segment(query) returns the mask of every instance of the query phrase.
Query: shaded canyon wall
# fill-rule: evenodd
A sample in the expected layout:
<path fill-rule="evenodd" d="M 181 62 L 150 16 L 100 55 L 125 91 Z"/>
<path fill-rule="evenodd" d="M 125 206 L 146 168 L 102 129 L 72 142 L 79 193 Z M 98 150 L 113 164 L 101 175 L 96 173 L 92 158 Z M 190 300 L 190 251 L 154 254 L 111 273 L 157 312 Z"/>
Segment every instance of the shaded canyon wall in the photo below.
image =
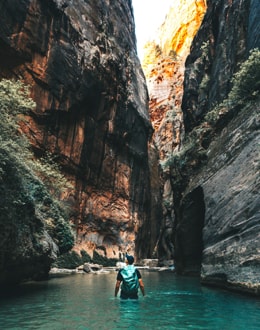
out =
<path fill-rule="evenodd" d="M 62 198 L 70 211 L 70 218 L 76 233 L 76 250 L 84 249 L 91 254 L 95 250 L 109 258 L 118 258 L 126 251 L 134 253 L 138 250 L 137 257 L 145 256 L 151 247 L 137 237 L 138 231 L 145 231 L 149 243 L 149 234 L 146 229 L 149 217 L 149 174 L 147 156 L 147 142 L 152 130 L 148 112 L 148 95 L 144 77 L 136 51 L 135 28 L 131 1 L 59 0 L 28 0 L 16 1 L 0 1 L 1 18 L 0 37 L 0 77 L 22 79 L 31 86 L 31 95 L 36 104 L 36 110 L 32 111 L 23 125 L 23 129 L 28 135 L 36 156 L 41 156 L 47 151 L 52 153 L 59 162 L 65 175 L 74 187 L 63 192 Z M 139 243 L 135 249 L 136 238 Z"/>
<path fill-rule="evenodd" d="M 259 104 L 257 98 L 240 104 L 238 100 L 226 101 L 232 86 L 232 77 L 247 59 L 252 49 L 259 48 L 259 1 L 222 1 L 207 1 L 197 1 L 183 2 L 181 7 L 173 6 L 159 32 L 157 39 L 146 44 L 147 51 L 143 63 L 149 90 L 151 119 L 155 130 L 149 152 L 154 184 L 151 185 L 158 197 L 152 199 L 152 211 L 156 216 L 160 215 L 160 234 L 156 252 L 162 264 L 173 257 L 177 272 L 184 274 L 200 274 L 203 283 L 222 286 L 236 290 L 259 294 L 259 254 L 260 250 L 259 229 L 260 222 L 259 213 Z M 187 20 L 185 14 L 185 8 L 191 10 Z M 159 170 L 154 165 L 158 160 L 160 164 Z M 257 95 L 259 86 L 252 92 Z M 259 73 L 259 61 L 258 66 L 254 69 Z M 161 205 L 156 201 L 161 198 Z"/>
<path fill-rule="evenodd" d="M 259 278 L 257 274 L 260 270 L 259 256 L 260 249 L 259 228 L 260 224 L 259 203 L 259 151 L 257 146 L 259 142 L 259 99 L 245 101 L 241 104 L 233 99 L 233 105 L 225 102 L 218 107 L 218 120 L 213 124 L 209 122 L 209 116 L 204 116 L 226 99 L 232 87 L 231 77 L 247 59 L 251 50 L 260 47 L 259 30 L 259 1 L 208 1 L 208 9 L 201 27 L 192 45 L 190 55 L 186 62 L 183 103 L 182 104 L 186 133 L 200 130 L 199 136 L 200 140 L 198 152 L 206 151 L 206 158 L 202 167 L 193 174 L 189 179 L 180 204 L 183 210 L 188 206 L 184 201 L 187 196 L 197 189 L 202 189 L 200 204 L 204 203 L 205 213 L 203 220 L 202 262 L 201 277 L 204 283 L 219 285 L 234 289 L 247 291 L 259 294 Z M 186 256 L 181 258 L 181 248 L 176 250 L 183 272 L 188 271 L 194 257 L 191 246 L 186 249 Z M 176 233 L 176 240 L 184 233 L 187 241 L 190 236 L 187 227 L 180 216 Z M 252 71 L 259 72 L 259 64 Z M 189 202 L 197 203 L 189 198 Z M 198 220 L 197 227 L 202 220 Z"/>
<path fill-rule="evenodd" d="M 175 109 L 179 94 L 181 99 L 181 105 L 178 110 L 180 121 L 175 113 L 169 130 L 161 130 L 163 119 L 155 118 L 156 130 L 155 141 L 163 141 L 167 139 L 170 131 L 173 136 L 165 148 L 158 143 L 158 157 L 161 161 L 163 206 L 169 211 L 164 213 L 164 221 L 169 218 L 172 224 L 168 236 L 168 246 L 165 250 L 162 240 L 158 247 L 159 256 L 162 260 L 173 256 L 177 272 L 184 274 L 200 274 L 203 283 L 222 286 L 259 295 L 259 254 L 260 250 L 259 229 L 260 220 L 259 215 L 259 151 L 257 146 L 259 141 L 259 101 L 255 98 L 242 104 L 235 100 L 228 103 L 226 100 L 232 87 L 232 78 L 249 56 L 251 49 L 259 48 L 259 29 L 257 1 L 207 1 L 207 10 L 200 28 L 193 41 L 184 68 L 170 72 L 169 77 L 179 76 L 182 87 L 173 89 L 168 83 L 165 95 L 172 89 L 173 93 L 167 100 L 169 108 Z M 156 88 L 148 88 L 151 95 L 151 118 L 154 118 L 154 108 L 160 116 L 164 116 L 163 107 L 156 107 L 152 102 L 156 103 L 162 95 L 165 73 L 170 71 L 167 65 L 158 73 L 157 64 L 148 70 L 148 78 L 154 74 Z M 162 49 L 157 44 L 155 51 L 161 55 Z M 257 85 L 252 95 L 260 89 Z M 174 54 L 178 60 L 177 47 Z M 167 154 L 163 151 L 169 148 Z M 259 64 L 255 69 L 259 71 Z M 180 137 L 177 143 L 176 136 Z"/>

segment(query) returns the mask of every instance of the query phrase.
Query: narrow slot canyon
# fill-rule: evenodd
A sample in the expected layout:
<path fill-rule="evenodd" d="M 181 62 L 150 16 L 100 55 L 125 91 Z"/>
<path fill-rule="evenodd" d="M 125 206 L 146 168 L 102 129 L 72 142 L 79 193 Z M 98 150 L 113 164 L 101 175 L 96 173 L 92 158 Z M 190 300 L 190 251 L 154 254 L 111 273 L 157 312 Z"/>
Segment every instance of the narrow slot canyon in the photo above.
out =
<path fill-rule="evenodd" d="M 0 104 L 1 108 L 0 187 L 0 285 L 15 284 L 25 281 L 47 279 L 51 268 L 75 269 L 87 261 L 109 267 L 123 261 L 126 253 L 133 254 L 139 266 L 166 268 L 178 274 L 195 276 L 204 284 L 260 296 L 259 274 L 259 177 L 258 173 L 259 153 L 259 45 L 259 6 L 257 0 L 247 1 L 180 0 L 171 2 L 165 17 L 154 34 L 147 40 L 140 55 L 137 48 L 138 40 L 135 1 L 87 0 L 24 0 L 0 1 L 1 17 L 0 40 Z"/>

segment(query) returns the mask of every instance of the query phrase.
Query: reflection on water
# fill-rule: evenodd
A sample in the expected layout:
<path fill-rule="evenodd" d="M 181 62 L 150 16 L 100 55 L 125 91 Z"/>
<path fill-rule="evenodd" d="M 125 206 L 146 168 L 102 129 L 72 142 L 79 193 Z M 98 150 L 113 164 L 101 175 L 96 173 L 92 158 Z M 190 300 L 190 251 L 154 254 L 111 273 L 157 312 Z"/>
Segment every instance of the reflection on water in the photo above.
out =
<path fill-rule="evenodd" d="M 253 330 L 259 329 L 260 321 L 260 301 L 254 298 L 217 290 L 201 287 L 197 279 L 179 277 L 171 273 L 153 273 L 143 272 L 147 295 L 143 298 L 140 294 L 139 301 L 122 301 L 118 298 L 113 298 L 116 273 L 95 275 L 91 274 L 80 274 L 51 280 L 43 282 L 25 284 L 12 292 L 0 295 L 0 330 L 11 329 L 15 330 L 28 329 L 64 330 L 85 329 L 180 329 Z"/>

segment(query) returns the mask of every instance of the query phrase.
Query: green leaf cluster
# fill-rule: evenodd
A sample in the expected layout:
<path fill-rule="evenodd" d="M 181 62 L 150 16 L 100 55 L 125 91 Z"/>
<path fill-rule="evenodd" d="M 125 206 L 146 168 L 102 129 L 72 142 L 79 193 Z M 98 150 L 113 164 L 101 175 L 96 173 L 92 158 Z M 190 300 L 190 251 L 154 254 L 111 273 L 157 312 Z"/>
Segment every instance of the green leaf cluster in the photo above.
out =
<path fill-rule="evenodd" d="M 4 152 L 11 155 L 14 161 L 16 161 L 18 168 L 24 167 L 27 162 L 24 162 L 25 159 L 30 159 L 31 155 L 29 151 L 29 145 L 27 140 L 18 130 L 18 122 L 22 120 L 24 114 L 34 107 L 35 103 L 29 97 L 29 91 L 28 86 L 24 85 L 21 81 L 16 81 L 4 79 L 0 81 L 0 151 L 3 155 Z M 3 174 L 3 167 L 6 163 L 3 156 L 0 163 L 0 180 Z"/>
<path fill-rule="evenodd" d="M 234 75 L 231 81 L 233 86 L 229 94 L 228 99 L 229 102 L 234 105 L 243 103 L 243 102 L 256 99 L 259 95 L 260 89 L 260 49 L 254 49 L 250 51 L 248 59 L 240 65 L 240 69 Z"/>
<path fill-rule="evenodd" d="M 41 179 L 44 183 L 47 188 L 52 194 L 54 196 L 58 198 L 63 190 L 70 188 L 74 188 L 72 186 L 65 177 L 62 173 L 59 165 L 57 161 L 55 161 L 55 156 L 48 152 L 47 152 L 40 158 L 31 160 L 31 166 L 33 170 Z"/>
<path fill-rule="evenodd" d="M 57 258 L 57 259 L 52 265 L 53 267 L 70 269 L 74 269 L 79 266 L 83 264 L 81 256 L 75 251 L 70 251 L 66 253 L 65 253 Z"/>
<path fill-rule="evenodd" d="M 65 184 L 65 179 L 59 171 L 58 167 L 51 162 L 48 157 L 44 159 L 43 166 L 40 161 L 35 159 L 27 139 L 19 130 L 19 123 L 24 119 L 24 115 L 36 105 L 29 96 L 29 87 L 24 85 L 21 81 L 16 81 L 4 79 L 0 81 L 0 187 L 1 191 L 0 212 L 0 224 L 8 237 L 8 227 L 12 227 L 13 240 L 19 241 L 20 233 L 23 232 L 28 236 L 34 233 L 41 236 L 45 229 L 58 246 L 61 253 L 70 250 L 74 243 L 74 237 L 66 215 L 59 202 L 56 198 L 61 184 Z M 35 249 L 41 245 L 42 238 L 35 243 Z M 50 186 L 49 182 L 54 182 L 54 187 Z M 36 241 L 36 237 L 32 240 Z"/>
<path fill-rule="evenodd" d="M 17 80 L 17 81 L 13 80 L 3 79 L 0 82 L 0 102 L 1 116 L 5 116 L 7 118 L 14 119 L 12 116 L 19 114 L 24 113 L 31 109 L 35 107 L 35 103 L 29 96 L 29 86 L 25 85 L 22 81 Z"/>
<path fill-rule="evenodd" d="M 101 255 L 95 250 L 91 259 L 91 256 L 84 250 L 80 250 L 80 254 L 73 250 L 66 253 L 62 255 L 57 259 L 53 265 L 54 267 L 61 268 L 75 269 L 77 267 L 85 263 L 93 263 L 97 264 L 102 265 L 105 267 L 113 267 L 119 260 L 115 258 L 110 259 L 106 257 Z"/>
<path fill-rule="evenodd" d="M 252 49 L 248 58 L 248 59 L 241 64 L 238 71 L 234 74 L 231 80 L 232 84 L 232 88 L 227 97 L 222 103 L 218 104 L 210 111 L 205 115 L 205 121 L 213 126 L 217 124 L 221 119 L 230 118 L 230 119 L 243 107 L 253 103 L 259 98 L 260 94 L 260 49 Z"/>
<path fill-rule="evenodd" d="M 176 152 L 172 154 L 160 164 L 164 173 L 170 173 L 171 180 L 174 183 L 175 195 L 185 187 L 186 182 L 194 171 L 200 168 L 207 160 L 207 149 L 216 133 L 220 130 L 242 109 L 249 109 L 252 104 L 259 102 L 260 84 L 260 49 L 253 49 L 246 60 L 240 65 L 239 69 L 233 76 L 231 80 L 232 86 L 227 98 L 220 103 L 215 105 L 205 116 L 203 121 L 185 136 L 185 140 L 180 151 Z M 202 57 L 207 59 L 209 51 L 209 42 L 205 42 L 201 47 Z M 210 78 L 206 73 L 200 85 L 200 90 L 207 90 Z"/>

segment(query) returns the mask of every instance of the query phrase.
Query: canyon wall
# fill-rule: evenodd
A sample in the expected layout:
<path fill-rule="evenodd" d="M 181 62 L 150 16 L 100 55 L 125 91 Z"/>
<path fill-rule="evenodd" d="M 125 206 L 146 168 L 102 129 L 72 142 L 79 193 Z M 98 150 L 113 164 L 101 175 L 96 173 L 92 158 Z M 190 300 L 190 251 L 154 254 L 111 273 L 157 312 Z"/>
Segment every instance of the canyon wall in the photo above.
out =
<path fill-rule="evenodd" d="M 31 87 L 31 96 L 36 103 L 36 109 L 30 112 L 21 128 L 29 137 L 36 157 L 41 157 L 48 150 L 60 164 L 63 172 L 72 185 L 71 189 L 65 189 L 61 197 L 69 210 L 71 222 L 75 229 L 76 243 L 75 248 L 78 252 L 85 249 L 91 256 L 94 250 L 108 258 L 119 258 L 127 251 L 143 257 L 149 254 L 150 233 L 147 229 L 149 214 L 149 175 L 147 149 L 147 143 L 152 131 L 148 111 L 148 94 L 143 73 L 136 52 L 135 27 L 131 1 L 93 0 L 28 0 L 18 1 L 0 1 L 1 18 L 0 37 L 0 77 L 21 79 Z"/>
<path fill-rule="evenodd" d="M 173 203 L 173 192 L 169 175 L 165 164 L 172 154 L 178 152 L 181 148 L 185 133 L 184 130 L 183 115 L 181 107 L 183 94 L 183 85 L 185 66 L 185 61 L 190 51 L 190 45 L 200 26 L 206 10 L 206 4 L 204 0 L 198 1 L 190 0 L 188 1 L 180 0 L 174 2 L 167 15 L 165 20 L 154 37 L 154 39 L 149 41 L 145 46 L 144 58 L 142 60 L 142 65 L 146 76 L 149 95 L 149 108 L 151 120 L 154 129 L 154 133 L 149 146 L 149 160 L 151 176 L 151 189 L 152 193 L 151 200 L 151 219 L 157 219 L 152 223 L 157 223 L 157 228 L 159 228 L 159 235 L 154 255 L 160 258 L 159 264 L 171 263 L 174 255 L 174 249 L 172 241 L 175 217 Z M 158 170 L 158 160 L 160 165 Z M 163 170 L 159 169 L 163 166 Z"/>
<path fill-rule="evenodd" d="M 171 166 L 171 179 L 173 190 L 180 197 L 175 199 L 175 212 L 177 216 L 174 236 L 176 269 L 182 273 L 200 273 L 203 283 L 225 287 L 236 290 L 259 294 L 260 250 L 259 228 L 260 224 L 259 204 L 259 98 L 257 97 L 259 89 L 259 51 L 250 57 L 251 69 L 246 65 L 234 82 L 232 78 L 250 56 L 250 50 L 260 47 L 259 34 L 259 1 L 207 1 L 208 8 L 200 29 L 193 41 L 189 55 L 186 61 L 182 107 L 186 139 L 180 158 L 182 164 L 175 159 L 177 166 Z M 240 93 L 229 93 L 235 84 L 241 86 Z M 182 191 L 179 195 L 178 179 L 182 184 Z M 249 79 L 248 85 L 242 83 Z M 250 83 L 250 76 L 255 77 Z"/>
<path fill-rule="evenodd" d="M 250 57 L 251 67 L 247 64 L 235 79 L 231 80 L 248 58 L 252 49 L 259 48 L 259 1 L 221 1 L 181 1 L 174 3 L 154 40 L 147 43 L 143 65 L 146 76 L 150 99 L 150 111 L 154 132 L 149 151 L 149 158 L 153 180 L 150 185 L 156 198 L 152 199 L 152 216 L 160 218 L 160 234 L 156 247 L 156 252 L 162 264 L 170 259 L 174 259 L 176 271 L 182 274 L 200 275 L 203 283 L 259 294 L 259 254 L 260 250 L 259 229 L 260 222 L 259 211 L 259 101 L 257 97 L 259 90 L 259 52 Z M 234 92 L 232 86 L 240 86 L 240 93 Z M 160 165 L 158 170 L 155 165 L 158 160 Z"/>
<path fill-rule="evenodd" d="M 29 137 L 36 159 L 49 152 L 55 157 L 71 186 L 64 189 L 60 198 L 67 209 L 75 231 L 75 251 L 97 252 L 108 258 L 120 258 L 127 251 L 136 255 L 137 259 L 159 256 L 159 264 L 173 259 L 178 273 L 200 275 L 203 283 L 231 288 L 259 294 L 259 174 L 259 101 L 256 97 L 259 89 L 256 77 L 250 100 L 230 101 L 228 95 L 232 88 L 232 77 L 247 59 L 252 49 L 259 48 L 259 4 L 257 0 L 180 1 L 173 6 L 155 40 L 147 44 L 147 52 L 143 64 L 149 90 L 150 111 L 148 115 L 148 94 L 145 80 L 136 51 L 133 13 L 131 1 L 93 0 L 28 0 L 0 1 L 1 18 L 0 35 L 0 77 L 21 79 L 29 85 L 36 107 L 24 119 L 20 129 Z M 24 177 L 18 175 L 14 161 L 10 159 L 0 172 L 1 196 L 1 283 L 15 270 L 15 281 L 30 277 L 40 278 L 47 273 L 51 263 L 60 252 L 68 251 L 73 242 L 64 247 L 52 231 L 53 223 L 60 229 L 60 222 L 64 223 L 62 211 L 52 200 L 41 182 L 29 177 L 24 166 Z M 30 201 L 27 195 L 34 183 Z M 14 178 L 17 184 L 13 185 L 10 178 Z M 251 74 L 258 72 L 259 64 Z"/>

